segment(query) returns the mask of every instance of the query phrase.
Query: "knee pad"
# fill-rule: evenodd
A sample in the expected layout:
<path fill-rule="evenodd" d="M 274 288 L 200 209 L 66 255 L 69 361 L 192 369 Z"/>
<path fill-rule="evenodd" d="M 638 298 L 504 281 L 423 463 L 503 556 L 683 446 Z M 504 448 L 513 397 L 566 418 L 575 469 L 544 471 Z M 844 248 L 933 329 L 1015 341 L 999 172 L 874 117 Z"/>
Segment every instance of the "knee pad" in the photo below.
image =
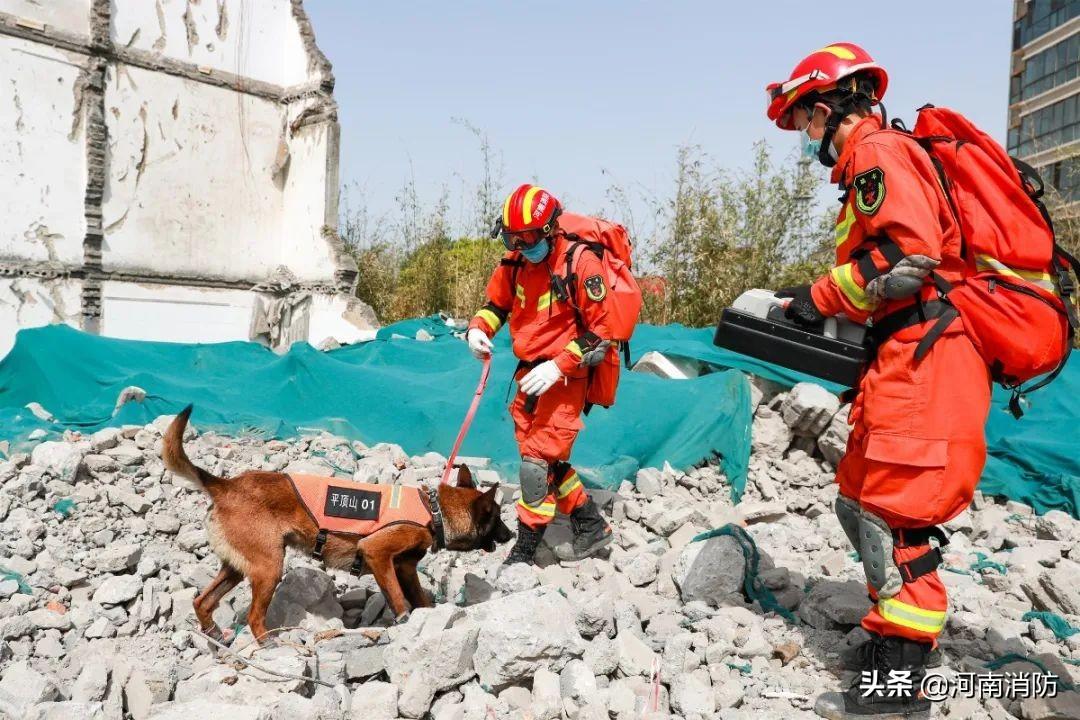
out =
<path fill-rule="evenodd" d="M 842 495 L 838 495 L 834 505 L 834 510 L 842 528 L 847 536 L 853 548 L 858 551 L 860 547 L 859 525 L 860 509 L 855 501 Z"/>
<path fill-rule="evenodd" d="M 887 599 L 898 594 L 903 584 L 903 578 L 899 569 L 895 563 L 893 533 L 884 520 L 861 507 L 859 519 L 859 549 L 867 581 L 874 589 L 880 598 Z"/>
<path fill-rule="evenodd" d="M 556 486 L 562 483 L 571 469 L 572 468 L 571 464 L 565 461 L 558 461 L 550 465 L 553 481 Z"/>
<path fill-rule="evenodd" d="M 519 472 L 519 478 L 522 500 L 526 505 L 533 506 L 539 505 L 548 494 L 549 478 L 549 467 L 547 463 L 537 458 L 523 457 Z"/>

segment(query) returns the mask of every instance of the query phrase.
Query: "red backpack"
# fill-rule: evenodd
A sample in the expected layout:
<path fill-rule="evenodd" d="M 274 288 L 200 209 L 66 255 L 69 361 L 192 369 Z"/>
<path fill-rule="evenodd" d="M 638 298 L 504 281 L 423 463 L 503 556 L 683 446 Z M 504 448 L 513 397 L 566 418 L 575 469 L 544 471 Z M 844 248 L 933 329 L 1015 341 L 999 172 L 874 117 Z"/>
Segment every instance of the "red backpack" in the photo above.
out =
<path fill-rule="evenodd" d="M 573 264 L 583 251 L 595 252 L 603 262 L 608 293 L 605 301 L 613 340 L 620 343 L 626 367 L 630 368 L 630 354 L 629 345 L 642 305 L 642 293 L 632 273 L 631 242 L 626 229 L 621 225 L 590 217 L 564 212 L 559 217 L 559 226 L 571 242 L 565 256 L 567 287 L 575 288 Z M 619 355 L 611 351 L 602 363 L 591 368 L 587 402 L 591 405 L 610 406 L 614 403 L 619 375 Z M 572 295 L 570 299 L 578 315 L 579 325 L 584 326 L 576 299 Z"/>
<path fill-rule="evenodd" d="M 1059 374 L 1069 356 L 1078 322 L 1074 298 L 1076 286 L 1068 271 L 1080 276 L 1080 263 L 1057 244 L 1051 219 L 1041 199 L 1044 184 L 1032 167 L 1008 155 L 1003 147 L 959 113 L 951 110 L 927 105 L 920 109 L 914 128 L 909 132 L 896 120 L 892 126 L 914 138 L 930 154 L 958 224 L 967 271 L 962 281 L 953 286 L 935 274 L 932 279 L 946 299 L 957 309 L 969 338 L 991 370 L 994 379 L 1013 391 L 1010 408 L 1016 418 L 1023 414 L 1019 403 L 1023 395 L 1047 384 Z M 1051 375 L 1029 387 L 1021 389 L 1021 384 L 1047 372 Z"/>

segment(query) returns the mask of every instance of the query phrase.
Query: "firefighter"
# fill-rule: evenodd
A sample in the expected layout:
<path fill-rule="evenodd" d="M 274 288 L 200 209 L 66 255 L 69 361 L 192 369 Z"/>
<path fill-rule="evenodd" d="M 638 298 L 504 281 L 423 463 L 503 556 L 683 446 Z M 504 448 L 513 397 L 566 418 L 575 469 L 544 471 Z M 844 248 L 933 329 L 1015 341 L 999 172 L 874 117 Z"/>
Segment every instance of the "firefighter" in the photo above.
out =
<path fill-rule="evenodd" d="M 879 105 L 888 85 L 887 73 L 862 48 L 850 43 L 835 43 L 810 54 L 798 64 L 787 81 L 768 85 L 768 117 L 782 129 L 801 132 L 803 151 L 831 169 L 831 180 L 845 191 L 835 228 L 836 266 L 811 285 L 784 289 L 788 317 L 805 326 L 819 326 L 825 318 L 841 313 L 860 323 L 871 319 L 878 352 L 862 378 L 848 419 L 852 427 L 845 455 L 837 469 L 839 492 L 835 509 L 840 524 L 862 558 L 872 607 L 861 622 L 871 638 L 846 660 L 860 675 L 845 693 L 824 693 L 814 707 L 822 717 L 928 717 L 931 703 L 918 691 L 929 663 L 941 660 L 936 640 L 945 625 L 948 606 L 945 587 L 937 572 L 946 538 L 938 526 L 959 514 L 970 503 L 985 460 L 984 426 L 990 405 L 991 376 L 951 306 L 939 298 L 935 283 L 962 279 L 961 236 L 929 155 L 905 133 L 885 129 L 884 109 Z M 865 683 L 874 679 L 890 684 L 888 692 Z"/>
<path fill-rule="evenodd" d="M 569 515 L 574 535 L 570 548 L 560 554 L 566 559 L 585 558 L 611 542 L 613 534 L 568 459 L 581 426 L 589 380 L 589 357 L 611 351 L 606 304 L 607 295 L 600 257 L 588 250 L 576 254 L 573 277 L 560 276 L 571 241 L 560 227 L 560 217 L 569 218 L 556 198 L 540 187 L 524 183 L 506 198 L 497 230 L 508 250 L 486 286 L 487 302 L 471 321 L 466 337 L 471 353 L 482 359 L 493 350 L 491 339 L 508 318 L 514 354 L 520 360 L 514 377 L 519 387 L 510 408 L 521 457 L 519 478 L 521 497 L 516 507 L 519 523 L 517 539 L 505 563 L 531 563 L 545 530 L 557 512 Z"/>

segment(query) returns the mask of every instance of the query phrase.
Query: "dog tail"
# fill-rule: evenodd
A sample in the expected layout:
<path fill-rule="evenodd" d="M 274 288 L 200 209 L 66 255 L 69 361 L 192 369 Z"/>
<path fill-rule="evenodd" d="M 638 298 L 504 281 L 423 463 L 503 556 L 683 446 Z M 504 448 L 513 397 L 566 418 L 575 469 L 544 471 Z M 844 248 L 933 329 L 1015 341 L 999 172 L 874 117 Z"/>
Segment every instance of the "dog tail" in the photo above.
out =
<path fill-rule="evenodd" d="M 209 492 L 211 487 L 223 480 L 205 470 L 194 465 L 183 449 L 183 437 L 193 406 L 189 404 L 175 418 L 167 429 L 164 435 L 161 455 L 167 469 L 178 475 L 186 478 L 197 484 L 200 488 Z"/>

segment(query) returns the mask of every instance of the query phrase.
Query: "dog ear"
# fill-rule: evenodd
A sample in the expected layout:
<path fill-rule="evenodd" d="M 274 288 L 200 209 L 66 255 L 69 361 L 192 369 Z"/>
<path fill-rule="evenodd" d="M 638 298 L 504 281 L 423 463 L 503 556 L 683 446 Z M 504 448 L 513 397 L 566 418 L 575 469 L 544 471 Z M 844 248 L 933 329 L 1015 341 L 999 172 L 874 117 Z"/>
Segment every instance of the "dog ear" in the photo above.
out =
<path fill-rule="evenodd" d="M 497 512 L 498 505 L 496 495 L 499 486 L 496 484 L 474 498 L 471 504 L 478 512 L 481 517 L 491 512 Z"/>
<path fill-rule="evenodd" d="M 456 487 L 463 488 L 468 488 L 475 489 L 476 485 L 472 475 L 471 471 L 467 465 L 463 464 L 459 466 L 456 483 Z"/>

